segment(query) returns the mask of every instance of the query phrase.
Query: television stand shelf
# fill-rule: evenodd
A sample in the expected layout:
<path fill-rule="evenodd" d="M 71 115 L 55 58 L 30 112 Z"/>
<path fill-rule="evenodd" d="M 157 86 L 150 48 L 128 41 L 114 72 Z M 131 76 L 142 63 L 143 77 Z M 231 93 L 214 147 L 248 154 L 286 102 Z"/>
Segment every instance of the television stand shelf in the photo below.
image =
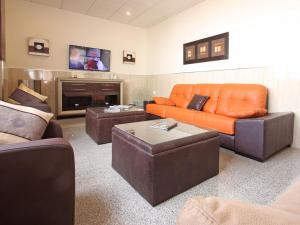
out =
<path fill-rule="evenodd" d="M 58 108 L 57 113 L 58 117 L 76 115 L 84 115 L 88 107 L 97 107 L 123 104 L 123 81 L 115 79 L 104 79 L 74 78 L 60 78 L 57 83 L 58 97 Z"/>

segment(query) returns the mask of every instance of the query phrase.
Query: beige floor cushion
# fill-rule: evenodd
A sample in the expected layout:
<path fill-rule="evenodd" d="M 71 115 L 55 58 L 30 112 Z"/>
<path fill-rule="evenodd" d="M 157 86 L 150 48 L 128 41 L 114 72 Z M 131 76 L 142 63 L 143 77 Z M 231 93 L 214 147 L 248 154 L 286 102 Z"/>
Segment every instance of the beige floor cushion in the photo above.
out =
<path fill-rule="evenodd" d="M 295 213 L 299 215 L 300 215 L 300 180 L 293 185 L 286 191 L 278 197 L 276 201 L 274 202 L 272 206 L 276 208 L 284 210 Z M 300 225 L 300 220 L 299 223 Z"/>
<path fill-rule="evenodd" d="M 236 201 L 231 201 L 218 198 L 214 197 L 205 198 L 201 197 L 197 197 L 188 201 L 185 205 L 178 217 L 177 221 L 177 225 L 300 225 L 300 215 L 298 214 L 291 213 L 287 211 L 275 208 L 268 206 L 264 206 L 247 204 Z"/>

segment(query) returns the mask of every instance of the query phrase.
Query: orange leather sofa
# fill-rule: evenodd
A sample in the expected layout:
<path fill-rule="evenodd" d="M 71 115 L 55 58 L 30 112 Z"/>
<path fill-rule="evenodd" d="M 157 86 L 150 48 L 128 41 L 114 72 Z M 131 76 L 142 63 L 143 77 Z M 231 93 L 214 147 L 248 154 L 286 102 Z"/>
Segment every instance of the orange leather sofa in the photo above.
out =
<path fill-rule="evenodd" d="M 293 135 L 294 113 L 285 113 L 267 114 L 267 98 L 268 92 L 266 87 L 258 84 L 178 84 L 174 86 L 169 98 L 159 97 L 154 97 L 155 104 L 147 104 L 146 109 L 148 113 L 164 118 L 173 118 L 179 121 L 195 125 L 201 127 L 214 129 L 220 132 L 220 142 L 223 147 L 234 150 L 239 153 L 263 161 L 271 155 L 287 146 L 292 144 Z M 197 94 L 210 97 L 201 111 L 188 109 L 187 107 L 195 94 Z M 275 146 L 270 139 L 278 137 L 280 140 Z M 286 128 L 279 123 L 287 123 Z M 271 127 L 278 129 L 279 131 L 272 130 Z M 285 138 L 279 137 L 286 133 Z M 250 145 L 255 146 L 253 150 Z"/>

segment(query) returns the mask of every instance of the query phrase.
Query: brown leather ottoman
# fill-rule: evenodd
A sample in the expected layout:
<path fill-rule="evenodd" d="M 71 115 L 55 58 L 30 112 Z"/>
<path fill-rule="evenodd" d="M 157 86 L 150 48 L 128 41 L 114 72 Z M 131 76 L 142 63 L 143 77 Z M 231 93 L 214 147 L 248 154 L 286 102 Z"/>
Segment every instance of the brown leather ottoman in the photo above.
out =
<path fill-rule="evenodd" d="M 178 122 L 178 126 L 169 131 L 164 131 L 149 127 L 162 119 L 142 122 L 118 125 L 112 128 L 112 167 L 138 192 L 153 206 L 158 204 L 218 174 L 219 170 L 219 135 L 217 131 L 203 129 L 190 125 Z"/>
<path fill-rule="evenodd" d="M 126 111 L 118 112 L 110 113 L 112 112 L 104 112 L 104 107 L 94 107 L 92 108 L 88 108 L 86 112 L 86 132 L 97 144 L 101 144 L 110 143 L 112 139 L 112 127 L 117 124 L 121 124 L 126 123 L 142 121 L 146 120 L 146 115 L 147 115 L 145 111 L 138 111 L 137 107 Z"/>

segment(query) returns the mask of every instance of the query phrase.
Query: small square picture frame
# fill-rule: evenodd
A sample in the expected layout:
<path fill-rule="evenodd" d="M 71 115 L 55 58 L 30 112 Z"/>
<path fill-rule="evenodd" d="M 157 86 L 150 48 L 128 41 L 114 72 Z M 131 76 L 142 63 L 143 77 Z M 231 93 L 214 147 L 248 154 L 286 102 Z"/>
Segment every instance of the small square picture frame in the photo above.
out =
<path fill-rule="evenodd" d="M 197 45 L 197 59 L 201 59 L 200 60 L 204 59 L 208 59 L 210 55 L 209 52 L 209 43 L 207 40 L 206 42 L 202 42 L 198 44 Z"/>
<path fill-rule="evenodd" d="M 214 57 L 224 56 L 225 54 L 225 38 L 219 38 L 221 39 L 212 40 L 211 43 L 211 56 Z"/>
<path fill-rule="evenodd" d="M 123 64 L 130 64 L 134 65 L 136 62 L 136 52 L 132 50 L 123 50 Z"/>
<path fill-rule="evenodd" d="M 190 62 L 195 60 L 196 58 L 196 45 L 187 45 L 189 46 L 185 46 L 184 49 L 184 61 L 186 61 Z"/>
<path fill-rule="evenodd" d="M 29 38 L 28 39 L 28 54 L 31 55 L 40 56 L 44 56 L 48 57 L 50 56 L 49 51 L 49 40 L 47 39 L 41 38 L 37 38 L 31 37 Z"/>

